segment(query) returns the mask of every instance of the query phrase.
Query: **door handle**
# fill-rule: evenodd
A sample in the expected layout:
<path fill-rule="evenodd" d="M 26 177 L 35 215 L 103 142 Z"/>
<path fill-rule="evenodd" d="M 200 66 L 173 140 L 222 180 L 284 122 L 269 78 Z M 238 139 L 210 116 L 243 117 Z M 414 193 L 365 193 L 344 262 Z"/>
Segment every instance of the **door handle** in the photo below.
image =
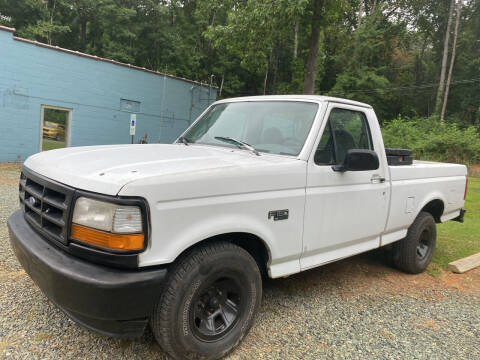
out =
<path fill-rule="evenodd" d="M 380 176 L 381 175 L 375 174 L 373 175 L 372 175 L 371 179 L 371 183 L 377 184 L 378 183 L 383 183 L 385 182 L 385 178 Z"/>

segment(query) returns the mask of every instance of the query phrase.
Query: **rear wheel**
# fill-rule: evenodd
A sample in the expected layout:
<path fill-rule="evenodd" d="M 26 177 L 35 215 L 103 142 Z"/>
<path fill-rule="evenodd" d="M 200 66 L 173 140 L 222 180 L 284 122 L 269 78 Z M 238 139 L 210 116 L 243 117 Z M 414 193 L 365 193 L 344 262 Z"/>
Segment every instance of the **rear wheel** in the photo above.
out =
<path fill-rule="evenodd" d="M 397 242 L 393 246 L 393 260 L 396 267 L 405 272 L 415 274 L 423 272 L 427 267 L 432 259 L 436 243 L 436 225 L 433 216 L 429 213 L 425 212 L 421 212 L 410 227 L 405 238 Z"/>
<path fill-rule="evenodd" d="M 231 243 L 223 242 L 208 245 L 194 249 L 174 266 L 151 320 L 152 330 L 161 347 L 175 359 L 217 359 L 223 357 L 239 343 L 251 327 L 260 304 L 262 293 L 261 276 L 256 262 L 247 251 Z"/>

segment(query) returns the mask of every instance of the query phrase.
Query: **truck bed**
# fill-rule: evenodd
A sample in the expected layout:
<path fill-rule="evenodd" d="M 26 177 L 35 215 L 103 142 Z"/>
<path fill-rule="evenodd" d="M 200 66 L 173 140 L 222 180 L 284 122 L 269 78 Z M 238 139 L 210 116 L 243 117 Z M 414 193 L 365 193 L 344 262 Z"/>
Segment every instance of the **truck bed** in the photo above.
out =
<path fill-rule="evenodd" d="M 382 241 L 383 246 L 406 236 L 408 227 L 423 208 L 434 199 L 439 206 L 443 207 L 442 215 L 436 221 L 443 222 L 457 217 L 464 204 L 464 197 L 467 169 L 464 165 L 436 162 L 414 161 L 412 165 L 396 166 L 389 166 L 391 189 L 390 212 Z"/>
<path fill-rule="evenodd" d="M 392 181 L 405 180 L 416 180 L 420 179 L 457 176 L 466 176 L 466 167 L 463 165 L 449 163 L 422 161 L 414 160 L 412 165 L 393 166 L 389 166 L 391 178 Z"/>

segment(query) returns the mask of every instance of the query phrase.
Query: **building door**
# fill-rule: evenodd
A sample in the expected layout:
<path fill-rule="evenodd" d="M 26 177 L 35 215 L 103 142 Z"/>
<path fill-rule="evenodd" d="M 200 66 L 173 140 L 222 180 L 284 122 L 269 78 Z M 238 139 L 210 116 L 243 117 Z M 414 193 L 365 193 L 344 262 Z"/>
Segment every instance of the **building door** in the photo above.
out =
<path fill-rule="evenodd" d="M 50 150 L 67 147 L 70 145 L 70 133 L 72 109 L 58 107 L 46 105 L 41 105 L 41 120 L 40 143 L 40 151 Z"/>

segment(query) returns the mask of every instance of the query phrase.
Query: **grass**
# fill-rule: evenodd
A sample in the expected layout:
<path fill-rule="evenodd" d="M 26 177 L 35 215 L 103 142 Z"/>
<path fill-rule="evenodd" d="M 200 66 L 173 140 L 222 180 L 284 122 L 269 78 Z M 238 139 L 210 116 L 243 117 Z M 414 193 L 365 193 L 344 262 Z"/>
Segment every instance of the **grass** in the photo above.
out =
<path fill-rule="evenodd" d="M 436 275 L 439 271 L 447 268 L 448 263 L 480 252 L 480 178 L 469 177 L 469 181 L 465 207 L 467 211 L 465 215 L 465 219 L 464 224 L 452 221 L 437 225 L 437 243 L 435 253 L 431 265 L 428 270 L 432 275 Z"/>
<path fill-rule="evenodd" d="M 58 141 L 46 139 L 43 139 L 42 146 L 42 151 L 53 150 L 53 149 L 64 148 L 65 146 L 65 142 Z"/>

